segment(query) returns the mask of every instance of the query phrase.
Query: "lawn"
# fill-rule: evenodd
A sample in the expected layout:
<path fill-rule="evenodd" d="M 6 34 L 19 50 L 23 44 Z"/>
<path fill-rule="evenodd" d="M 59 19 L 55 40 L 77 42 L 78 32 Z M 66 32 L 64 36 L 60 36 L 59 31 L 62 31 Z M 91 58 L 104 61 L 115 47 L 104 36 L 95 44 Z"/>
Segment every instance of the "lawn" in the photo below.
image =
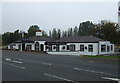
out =
<path fill-rule="evenodd" d="M 96 56 L 84 55 L 80 56 L 83 57 L 89 57 L 102 58 L 106 58 L 110 59 L 108 58 L 113 59 L 120 59 L 120 56 L 100 56 L 102 55 Z"/>

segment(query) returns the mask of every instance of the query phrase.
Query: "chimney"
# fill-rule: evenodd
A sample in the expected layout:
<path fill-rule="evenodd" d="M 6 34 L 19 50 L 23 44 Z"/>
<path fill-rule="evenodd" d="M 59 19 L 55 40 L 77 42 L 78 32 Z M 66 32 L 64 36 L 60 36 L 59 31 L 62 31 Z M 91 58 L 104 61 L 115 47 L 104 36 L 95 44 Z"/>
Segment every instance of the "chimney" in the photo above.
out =
<path fill-rule="evenodd" d="M 37 30 L 36 32 L 36 36 L 42 36 L 42 30 Z"/>

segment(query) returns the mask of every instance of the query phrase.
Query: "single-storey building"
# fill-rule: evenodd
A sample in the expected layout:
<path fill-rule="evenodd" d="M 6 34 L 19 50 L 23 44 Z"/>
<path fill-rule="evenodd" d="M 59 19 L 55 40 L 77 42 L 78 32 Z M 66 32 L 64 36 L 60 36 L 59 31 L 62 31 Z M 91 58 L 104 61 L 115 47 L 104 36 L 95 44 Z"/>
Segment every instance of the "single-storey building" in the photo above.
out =
<path fill-rule="evenodd" d="M 9 45 L 8 44 L 8 49 L 15 48 L 13 49 L 17 49 L 21 51 L 26 51 L 24 50 L 29 51 L 33 50 L 36 51 L 43 51 L 48 53 L 49 54 L 54 54 L 61 55 L 59 54 L 66 55 L 98 55 L 114 53 L 114 44 L 111 44 L 110 41 L 105 41 L 102 39 L 92 36 L 77 36 L 67 37 L 63 37 L 57 40 L 55 40 L 51 38 L 47 38 L 42 36 L 42 32 L 43 31 L 39 30 L 36 33 L 36 35 L 32 37 L 26 38 L 24 38 L 13 43 Z"/>

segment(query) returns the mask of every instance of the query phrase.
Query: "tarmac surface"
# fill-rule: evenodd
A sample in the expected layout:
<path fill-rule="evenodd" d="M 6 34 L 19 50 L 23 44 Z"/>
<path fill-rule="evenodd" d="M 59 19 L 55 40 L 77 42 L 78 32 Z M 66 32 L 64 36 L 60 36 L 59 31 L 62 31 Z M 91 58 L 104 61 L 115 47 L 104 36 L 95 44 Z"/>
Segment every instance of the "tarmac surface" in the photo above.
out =
<path fill-rule="evenodd" d="M 104 81 L 107 83 L 107 82 L 116 83 L 118 82 L 118 78 L 120 78 L 120 74 L 118 74 L 119 68 L 118 66 L 119 64 L 117 59 L 109 59 L 90 57 L 85 57 L 65 55 L 51 55 L 43 53 L 29 52 L 10 51 L 2 51 L 2 61 L 0 61 L 1 64 L 2 62 L 2 81 L 41 81 L 63 81 L 67 82 L 80 83 L 83 81 L 95 81 L 100 82 Z"/>

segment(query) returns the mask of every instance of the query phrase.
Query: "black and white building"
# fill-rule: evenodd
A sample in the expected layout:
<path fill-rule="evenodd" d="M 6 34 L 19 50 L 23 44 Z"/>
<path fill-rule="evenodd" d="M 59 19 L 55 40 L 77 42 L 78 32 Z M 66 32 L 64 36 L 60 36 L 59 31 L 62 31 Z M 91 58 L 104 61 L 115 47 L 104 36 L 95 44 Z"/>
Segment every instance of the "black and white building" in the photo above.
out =
<path fill-rule="evenodd" d="M 8 49 L 16 49 L 22 51 L 32 51 L 30 50 L 39 51 L 44 51 L 48 53 L 49 54 L 70 55 L 100 55 L 105 54 L 114 53 L 114 44 L 111 44 L 110 41 L 105 41 L 102 39 L 92 36 L 81 36 L 67 37 L 63 37 L 58 40 L 55 40 L 51 38 L 47 38 L 42 36 L 42 31 L 40 30 L 39 29 L 36 33 L 36 35 L 32 37 L 26 38 L 24 38 L 13 43 L 9 45 L 8 44 Z"/>

